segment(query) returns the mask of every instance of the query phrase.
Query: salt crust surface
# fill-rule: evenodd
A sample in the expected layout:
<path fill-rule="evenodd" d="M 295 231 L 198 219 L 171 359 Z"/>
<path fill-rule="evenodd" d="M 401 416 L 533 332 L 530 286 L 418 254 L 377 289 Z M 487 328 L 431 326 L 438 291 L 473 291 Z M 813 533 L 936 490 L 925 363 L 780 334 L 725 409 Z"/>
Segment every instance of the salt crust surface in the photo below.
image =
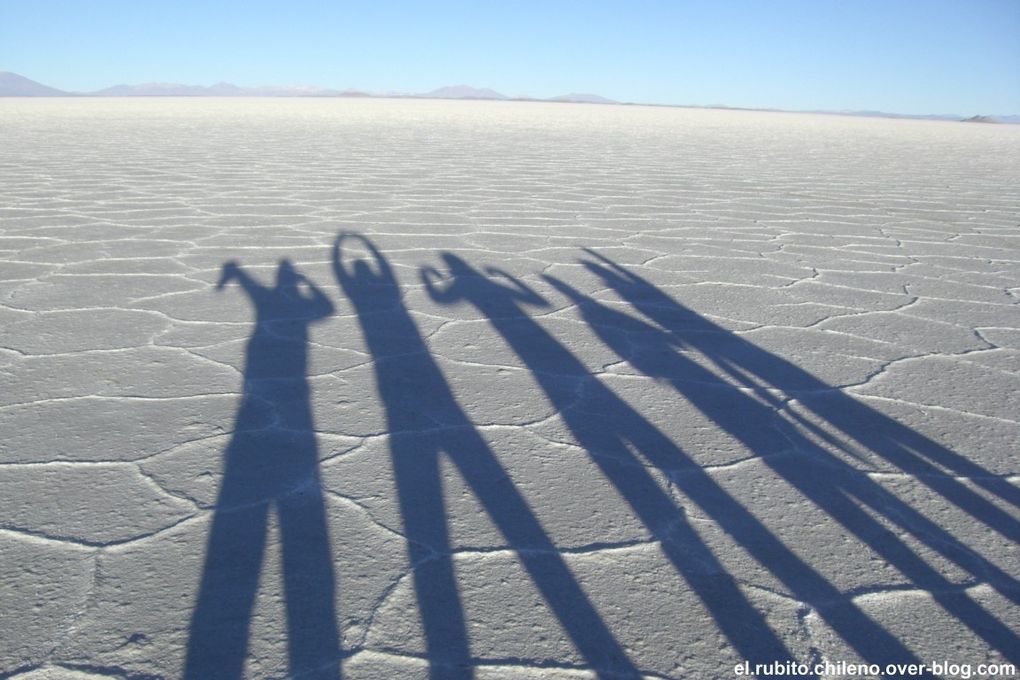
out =
<path fill-rule="evenodd" d="M 480 678 L 727 677 L 740 660 L 1018 662 L 1020 631 L 1020 284 L 1020 127 L 749 112 L 526 103 L 372 100 L 0 99 L 0 503 L 0 676 L 27 680 L 182 677 L 186 657 L 208 632 L 196 610 L 215 519 L 271 507 L 252 609 L 232 612 L 248 628 L 240 662 L 248 677 L 410 678 L 474 676 Z M 301 343 L 299 369 L 282 388 L 258 372 L 292 370 L 246 358 L 256 310 L 237 284 L 215 287 L 231 260 L 270 291 L 284 258 L 326 298 Z M 336 640 L 317 668 L 291 649 L 315 621 L 299 610 L 288 632 L 286 598 L 295 596 L 284 545 L 295 532 L 298 556 L 323 549 L 333 570 Z M 342 269 L 351 275 L 368 239 L 392 268 L 392 286 L 338 281 L 331 248 L 343 231 Z M 315 537 L 281 521 L 319 493 L 328 533 Z M 244 449 L 266 457 L 264 471 L 225 471 L 225 452 Z M 266 327 L 287 337 L 306 318 L 282 305 Z M 298 468 L 278 467 L 291 445 L 313 452 Z M 213 677 L 225 661 L 212 655 L 187 671 Z M 454 575 L 455 590 L 429 593 L 444 568 Z"/>

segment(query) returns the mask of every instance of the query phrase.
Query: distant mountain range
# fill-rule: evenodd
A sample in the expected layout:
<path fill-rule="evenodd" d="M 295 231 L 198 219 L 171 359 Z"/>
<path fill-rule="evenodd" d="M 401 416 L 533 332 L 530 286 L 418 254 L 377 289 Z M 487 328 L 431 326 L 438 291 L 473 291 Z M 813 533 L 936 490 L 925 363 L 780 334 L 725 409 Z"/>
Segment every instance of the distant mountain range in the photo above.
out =
<path fill-rule="evenodd" d="M 417 96 L 430 98 L 449 99 L 471 99 L 504 100 L 511 98 L 493 90 L 484 88 L 476 88 L 465 85 L 456 85 L 443 87 Z"/>
<path fill-rule="evenodd" d="M 243 88 L 230 83 L 218 83 L 207 87 L 169 83 L 144 83 L 136 85 L 121 84 L 89 93 L 66 93 L 70 96 L 106 96 L 110 97 L 131 96 L 215 96 L 219 97 L 230 96 L 302 96 L 317 97 L 370 96 L 366 93 L 350 90 L 342 91 L 310 86 L 269 86 L 250 88 Z"/>
<path fill-rule="evenodd" d="M 68 93 L 44 85 L 14 73 L 6 72 L 0 72 L 0 96 L 28 97 L 43 96 L 66 96 Z"/>
<path fill-rule="evenodd" d="M 956 114 L 899 114 L 868 110 L 856 111 L 827 111 L 819 110 L 810 112 L 861 117 L 873 117 L 906 119 L 939 120 L 985 123 L 1000 123 L 1015 124 L 1020 123 L 1020 115 L 976 115 L 968 117 Z"/>
<path fill-rule="evenodd" d="M 0 97 L 64 97 L 87 96 L 95 97 L 176 96 L 198 97 L 203 96 L 226 97 L 238 96 L 253 97 L 382 97 L 481 100 L 557 102 L 599 104 L 622 104 L 597 94 L 573 93 L 543 99 L 524 96 L 510 97 L 493 90 L 462 85 L 445 86 L 425 93 L 407 93 L 391 92 L 376 94 L 354 90 L 338 90 L 312 86 L 277 86 L 243 87 L 224 82 L 206 86 L 165 83 L 121 84 L 91 92 L 69 92 L 50 87 L 14 73 L 0 71 Z M 1020 124 L 1020 115 L 978 115 L 969 117 L 947 114 L 918 115 L 889 113 L 878 111 L 819 111 L 810 112 L 865 117 L 877 117 Z M 695 108 L 734 108 L 721 105 Z"/>
<path fill-rule="evenodd" d="M 617 102 L 594 94 L 569 94 L 547 99 L 535 99 L 527 97 L 509 97 L 493 90 L 462 85 L 448 86 L 425 93 L 388 93 L 380 95 L 354 90 L 338 90 L 312 86 L 277 86 L 243 87 L 223 82 L 208 86 L 167 83 L 120 84 L 92 92 L 68 92 L 49 87 L 20 75 L 8 72 L 0 72 L 0 97 L 69 97 L 80 96 L 103 97 L 167 96 L 186 97 L 210 96 L 223 97 L 240 96 L 253 97 L 392 97 L 446 99 L 515 100 L 616 104 Z"/>

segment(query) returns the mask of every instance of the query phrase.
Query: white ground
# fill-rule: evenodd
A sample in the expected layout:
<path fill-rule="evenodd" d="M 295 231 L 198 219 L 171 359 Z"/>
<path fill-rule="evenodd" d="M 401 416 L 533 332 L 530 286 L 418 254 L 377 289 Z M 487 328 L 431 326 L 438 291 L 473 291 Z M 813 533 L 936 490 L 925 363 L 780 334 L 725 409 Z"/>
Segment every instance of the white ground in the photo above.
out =
<path fill-rule="evenodd" d="M 802 662 L 1016 662 L 1020 654 L 1020 127 L 616 106 L 361 100 L 0 100 L 0 676 L 23 679 L 180 678 L 192 647 L 251 626 L 243 649 L 246 677 L 461 677 L 466 662 L 479 678 L 733 677 L 733 664 L 777 651 Z M 325 495 L 328 542 L 305 546 L 300 532 L 272 520 L 253 610 L 223 611 L 211 628 L 194 623 L 227 448 L 235 437 L 254 308 L 235 281 L 217 290 L 224 264 L 233 260 L 268 288 L 287 257 L 336 309 L 310 327 L 307 372 L 318 459 L 283 489 L 279 477 L 287 447 L 260 451 L 270 472 L 249 471 L 248 497 L 222 517 L 258 517 L 257 506 Z M 281 534 L 297 531 L 295 560 L 324 547 L 332 558 L 338 640 L 299 610 L 288 636 Z M 355 283 L 347 293 L 338 284 L 331 258 L 334 239 L 342 230 L 365 235 L 392 265 L 404 298 Z M 309 428 L 288 423 L 290 402 L 249 380 L 249 396 L 262 393 L 262 445 Z M 288 641 L 306 635 L 333 645 L 320 667 L 288 664 Z M 443 297 L 453 252 L 478 272 Z M 393 461 L 437 460 L 437 487 L 414 465 L 398 484 Z M 215 648 L 189 677 L 231 677 Z M 455 595 L 428 589 L 430 570 L 453 566 Z M 351 263 L 364 243 L 349 236 L 341 271 L 366 273 Z"/>

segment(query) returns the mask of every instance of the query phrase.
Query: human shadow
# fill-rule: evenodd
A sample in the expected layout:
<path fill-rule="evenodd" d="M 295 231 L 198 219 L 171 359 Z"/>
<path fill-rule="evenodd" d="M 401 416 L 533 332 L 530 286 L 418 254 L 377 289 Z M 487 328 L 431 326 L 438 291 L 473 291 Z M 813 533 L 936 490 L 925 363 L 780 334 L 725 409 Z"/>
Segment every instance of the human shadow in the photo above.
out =
<path fill-rule="evenodd" d="M 759 456 L 764 464 L 917 586 L 929 591 L 942 608 L 1013 662 L 1020 661 L 1020 637 L 910 548 L 902 538 L 879 523 L 878 516 L 970 574 L 976 582 L 985 582 L 1014 604 L 1020 603 L 1020 583 L 920 512 L 837 455 L 808 439 L 808 432 L 841 449 L 843 443 L 802 418 L 782 429 L 794 455 L 768 455 L 773 443 L 764 435 L 776 422 L 777 392 L 795 395 L 807 409 L 854 442 L 878 454 L 1000 534 L 1015 540 L 1018 521 L 961 483 L 954 475 L 974 475 L 977 484 L 1006 501 L 1014 500 L 1016 489 L 963 457 L 827 385 L 803 369 L 727 331 L 685 307 L 641 277 L 601 255 L 588 250 L 596 259 L 582 264 L 653 323 L 646 322 L 601 303 L 553 277 L 544 278 L 573 302 L 601 340 L 641 373 L 672 385 L 681 395 L 726 432 Z M 827 594 L 801 584 L 794 590 L 798 598 L 817 607 L 819 612 L 864 658 L 873 647 L 833 611 Z M 758 560 L 786 583 L 797 585 L 789 564 L 761 553 Z M 680 349 L 698 352 L 718 373 L 684 354 Z"/>
<path fill-rule="evenodd" d="M 228 680 L 242 678 L 250 625 L 267 538 L 269 512 L 275 508 L 281 540 L 290 673 L 305 678 L 338 680 L 340 650 L 335 605 L 335 583 L 324 501 L 320 485 L 317 447 L 307 379 L 308 325 L 333 314 L 333 304 L 285 259 L 279 263 L 275 288 L 259 284 L 234 262 L 225 263 L 217 289 L 237 280 L 256 310 L 255 327 L 247 346 L 243 392 L 233 435 L 224 453 L 225 469 L 211 527 L 198 597 L 191 621 L 184 676 L 188 680 Z"/>
<path fill-rule="evenodd" d="M 524 311 L 523 305 L 546 305 L 539 295 L 509 274 L 492 267 L 480 272 L 452 253 L 442 253 L 448 274 L 426 267 L 421 275 L 433 299 L 442 304 L 469 303 L 478 308 L 531 372 L 577 442 L 589 452 L 593 460 L 660 544 L 663 552 L 705 606 L 717 626 L 743 658 L 754 664 L 798 662 L 688 521 L 682 508 L 660 487 L 645 467 L 645 462 L 664 472 L 702 511 L 742 544 L 761 563 L 772 566 L 777 577 L 800 598 L 835 603 L 828 611 L 828 620 L 874 663 L 919 662 L 910 650 L 863 612 L 777 538 L 764 525 L 672 441 L 592 375 L 573 354 Z"/>
<path fill-rule="evenodd" d="M 506 482 L 508 474 L 460 406 L 403 302 L 398 281 L 388 262 L 371 241 L 361 235 L 342 233 L 334 243 L 333 264 L 338 283 L 355 308 L 366 344 L 372 355 L 377 386 L 385 409 L 391 458 L 419 612 L 423 625 L 432 678 L 472 678 L 473 666 L 466 623 L 453 562 L 441 480 L 441 455 L 453 463 L 520 561 L 562 627 L 591 668 L 601 677 L 639 677 L 639 673 L 568 569 L 563 558 L 518 490 Z M 368 251 L 370 261 L 360 258 L 345 262 L 344 247 L 353 242 Z"/>
<path fill-rule="evenodd" d="M 887 460 L 905 472 L 917 475 L 923 483 L 1004 537 L 1016 542 L 1020 540 L 1020 521 L 960 483 L 958 477 L 965 477 L 1015 508 L 1020 508 L 1020 488 L 969 459 L 853 399 L 792 363 L 734 335 L 682 305 L 646 280 L 593 250 L 584 249 L 597 260 L 585 262 L 584 266 L 602 280 L 633 307 L 684 346 L 701 351 L 723 371 L 730 376 L 752 376 L 763 384 L 797 395 L 804 407 L 841 431 L 846 437 Z"/>

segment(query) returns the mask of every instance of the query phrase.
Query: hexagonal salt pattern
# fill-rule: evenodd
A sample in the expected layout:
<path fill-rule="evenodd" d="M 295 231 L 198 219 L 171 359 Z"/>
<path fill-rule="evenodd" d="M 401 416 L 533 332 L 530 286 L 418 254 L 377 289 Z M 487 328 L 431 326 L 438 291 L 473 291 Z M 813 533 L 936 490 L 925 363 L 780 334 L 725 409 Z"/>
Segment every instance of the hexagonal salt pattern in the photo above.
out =
<path fill-rule="evenodd" d="M 726 678 L 739 662 L 1020 664 L 1020 286 L 1020 127 L 749 112 L 508 102 L 318 99 L 139 99 L 0 100 L 0 657 L 0 676 L 28 680 L 272 678 Z"/>

